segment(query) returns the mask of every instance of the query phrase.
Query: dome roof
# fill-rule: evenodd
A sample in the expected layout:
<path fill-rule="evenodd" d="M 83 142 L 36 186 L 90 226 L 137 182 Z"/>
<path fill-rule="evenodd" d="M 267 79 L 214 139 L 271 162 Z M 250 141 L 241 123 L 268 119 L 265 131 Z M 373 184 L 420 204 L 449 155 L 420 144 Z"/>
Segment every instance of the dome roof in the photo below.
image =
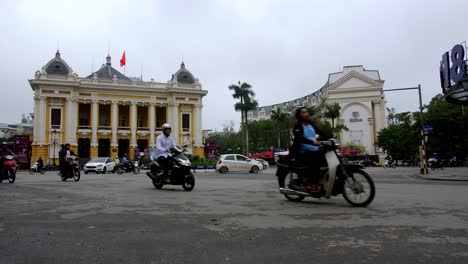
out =
<path fill-rule="evenodd" d="M 57 50 L 55 58 L 54 58 L 47 63 L 43 68 L 47 74 L 70 75 L 69 74 L 73 73 L 73 71 L 71 68 L 61 57 L 59 50 Z"/>
<path fill-rule="evenodd" d="M 174 74 L 172 79 L 173 81 L 177 81 L 179 83 L 191 84 L 195 83 L 195 79 L 191 72 L 186 69 L 185 66 L 184 62 L 181 63 L 181 68 Z"/>
<path fill-rule="evenodd" d="M 97 77 L 101 79 L 113 79 L 114 75 L 118 80 L 125 80 L 130 81 L 130 79 L 111 66 L 111 57 L 109 54 L 106 58 L 106 64 L 105 64 L 97 71 L 88 76 L 87 78 L 92 78 L 95 73 Z"/>

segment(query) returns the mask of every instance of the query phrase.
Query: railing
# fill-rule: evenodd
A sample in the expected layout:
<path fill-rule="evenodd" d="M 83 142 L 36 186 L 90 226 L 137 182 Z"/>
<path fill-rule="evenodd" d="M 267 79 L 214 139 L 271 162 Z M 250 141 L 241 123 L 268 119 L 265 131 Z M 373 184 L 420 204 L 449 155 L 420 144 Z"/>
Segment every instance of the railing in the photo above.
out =
<path fill-rule="evenodd" d="M 128 126 L 120 126 L 119 125 L 118 130 L 130 130 L 130 127 Z"/>
<path fill-rule="evenodd" d="M 78 125 L 78 129 L 91 129 L 91 126 L 84 125 L 80 125 L 79 127 Z"/>
<path fill-rule="evenodd" d="M 98 126 L 98 130 L 110 130 L 111 128 L 111 126 Z"/>
<path fill-rule="evenodd" d="M 149 131 L 149 127 L 137 127 L 137 130 Z"/>

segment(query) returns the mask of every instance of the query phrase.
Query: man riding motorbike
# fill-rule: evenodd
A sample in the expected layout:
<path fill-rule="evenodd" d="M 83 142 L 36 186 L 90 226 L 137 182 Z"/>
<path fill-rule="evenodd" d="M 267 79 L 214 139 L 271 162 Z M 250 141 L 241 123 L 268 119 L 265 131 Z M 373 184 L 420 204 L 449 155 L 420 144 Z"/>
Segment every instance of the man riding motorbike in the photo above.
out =
<path fill-rule="evenodd" d="M 162 134 L 157 137 L 156 146 L 157 151 L 156 153 L 156 157 L 158 162 L 161 166 L 163 169 L 164 173 L 164 177 L 167 178 L 170 165 L 168 158 L 169 157 L 171 156 L 171 149 L 175 147 L 175 143 L 173 139 L 170 135 L 172 129 L 170 124 L 166 123 L 162 127 L 163 134 Z"/>
<path fill-rule="evenodd" d="M 76 154 L 70 148 L 70 144 L 68 143 L 67 142 L 59 153 L 59 165 L 60 175 L 65 175 L 67 168 L 68 170 L 67 163 L 67 159 L 71 157 L 72 156 L 76 156 Z"/>
<path fill-rule="evenodd" d="M 7 142 L 3 142 L 1 143 L 0 156 L 0 171 L 2 171 L 3 167 L 3 157 L 9 155 L 13 155 L 11 156 L 16 157 L 13 151 L 8 148 L 8 144 Z"/>
<path fill-rule="evenodd" d="M 127 154 L 124 154 L 121 161 L 122 164 L 121 164 L 125 171 L 127 171 L 128 167 L 129 169 L 130 164 L 128 159 L 127 158 Z"/>
<path fill-rule="evenodd" d="M 321 165 L 324 161 L 324 154 L 321 150 L 320 146 L 329 143 L 327 142 L 317 141 L 317 135 L 324 137 L 325 133 L 316 126 L 310 119 L 310 114 L 306 107 L 301 107 L 296 110 L 295 115 L 297 122 L 294 127 L 294 142 L 289 153 L 301 164 L 308 166 L 308 175 L 313 176 L 308 178 L 308 183 L 307 187 L 310 192 L 319 192 L 321 191 L 319 187 L 315 185 L 315 181 L 320 175 L 320 169 Z"/>

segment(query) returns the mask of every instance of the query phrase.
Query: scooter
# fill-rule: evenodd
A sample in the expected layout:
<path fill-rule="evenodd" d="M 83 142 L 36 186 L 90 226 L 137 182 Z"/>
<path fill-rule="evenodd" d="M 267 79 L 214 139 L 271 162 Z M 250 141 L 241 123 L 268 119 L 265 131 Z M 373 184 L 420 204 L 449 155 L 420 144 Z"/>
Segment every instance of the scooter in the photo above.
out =
<path fill-rule="evenodd" d="M 3 168 L 1 172 L 0 170 L 0 183 L 4 180 L 8 179 L 9 183 L 14 183 L 16 178 L 16 161 L 13 155 L 5 155 L 1 161 L 0 162 L 3 162 Z"/>
<path fill-rule="evenodd" d="M 168 163 L 172 164 L 172 169 L 168 171 L 168 177 L 165 177 L 164 172 L 159 163 L 155 159 L 151 159 L 150 171 L 145 174 L 151 179 L 153 184 L 156 189 L 161 189 L 165 184 L 174 185 L 181 185 L 185 191 L 192 191 L 195 186 L 195 178 L 191 170 L 191 163 L 189 159 L 183 154 L 186 146 L 181 146 L 177 145 L 172 149 L 170 151 L 172 155 L 167 158 L 169 159 Z"/>
<path fill-rule="evenodd" d="M 133 161 L 135 162 L 129 162 L 127 166 L 125 166 L 122 164 L 120 164 L 116 170 L 116 172 L 119 176 L 120 175 L 126 172 L 132 172 L 135 174 L 139 174 L 141 169 L 141 168 L 138 163 L 138 161 Z"/>
<path fill-rule="evenodd" d="M 397 166 L 395 161 L 391 160 L 389 160 L 387 159 L 382 165 L 383 168 L 394 168 L 394 170 Z"/>
<path fill-rule="evenodd" d="M 43 166 L 39 172 L 38 168 L 39 164 L 38 162 L 35 162 L 29 171 L 29 174 L 32 175 L 36 173 L 45 174 L 47 167 L 47 165 L 43 165 Z"/>
<path fill-rule="evenodd" d="M 335 143 L 331 141 L 326 145 L 322 145 L 325 150 L 325 158 L 327 163 L 327 167 L 322 167 L 318 181 L 318 186 L 321 192 L 311 192 L 307 187 L 308 166 L 302 166 L 295 160 L 286 155 L 279 155 L 277 162 L 277 170 L 276 174 L 278 178 L 279 192 L 285 196 L 289 201 L 299 202 L 303 200 L 307 197 L 320 198 L 324 197 L 328 199 L 332 196 L 336 196 L 342 194 L 346 201 L 353 206 L 360 207 L 364 207 L 370 204 L 373 200 L 375 196 L 375 186 L 371 177 L 364 171 L 364 167 L 359 164 L 348 164 L 346 160 L 337 155 Z"/>
<path fill-rule="evenodd" d="M 429 166 L 432 170 L 439 169 L 444 170 L 442 162 L 438 159 L 434 158 L 429 158 L 428 160 Z"/>
<path fill-rule="evenodd" d="M 64 182 L 68 180 L 66 179 L 73 178 L 75 182 L 78 182 L 80 179 L 80 167 L 79 158 L 76 156 L 72 155 L 72 156 L 66 159 L 65 162 L 67 162 L 66 167 L 67 165 L 66 172 L 63 174 L 59 174 L 61 178 Z"/>

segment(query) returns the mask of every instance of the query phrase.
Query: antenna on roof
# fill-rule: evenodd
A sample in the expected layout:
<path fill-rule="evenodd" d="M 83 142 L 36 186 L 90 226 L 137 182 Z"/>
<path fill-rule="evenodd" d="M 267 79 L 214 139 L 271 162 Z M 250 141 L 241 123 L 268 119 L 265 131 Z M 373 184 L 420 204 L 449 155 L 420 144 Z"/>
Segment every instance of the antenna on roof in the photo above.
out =
<path fill-rule="evenodd" d="M 108 40 L 108 54 L 110 54 L 110 40 Z"/>
<path fill-rule="evenodd" d="M 142 68 L 143 68 L 141 63 L 140 72 L 140 77 L 141 81 L 143 81 Z"/>
<path fill-rule="evenodd" d="M 59 49 L 59 40 L 57 40 L 57 52 Z"/>

